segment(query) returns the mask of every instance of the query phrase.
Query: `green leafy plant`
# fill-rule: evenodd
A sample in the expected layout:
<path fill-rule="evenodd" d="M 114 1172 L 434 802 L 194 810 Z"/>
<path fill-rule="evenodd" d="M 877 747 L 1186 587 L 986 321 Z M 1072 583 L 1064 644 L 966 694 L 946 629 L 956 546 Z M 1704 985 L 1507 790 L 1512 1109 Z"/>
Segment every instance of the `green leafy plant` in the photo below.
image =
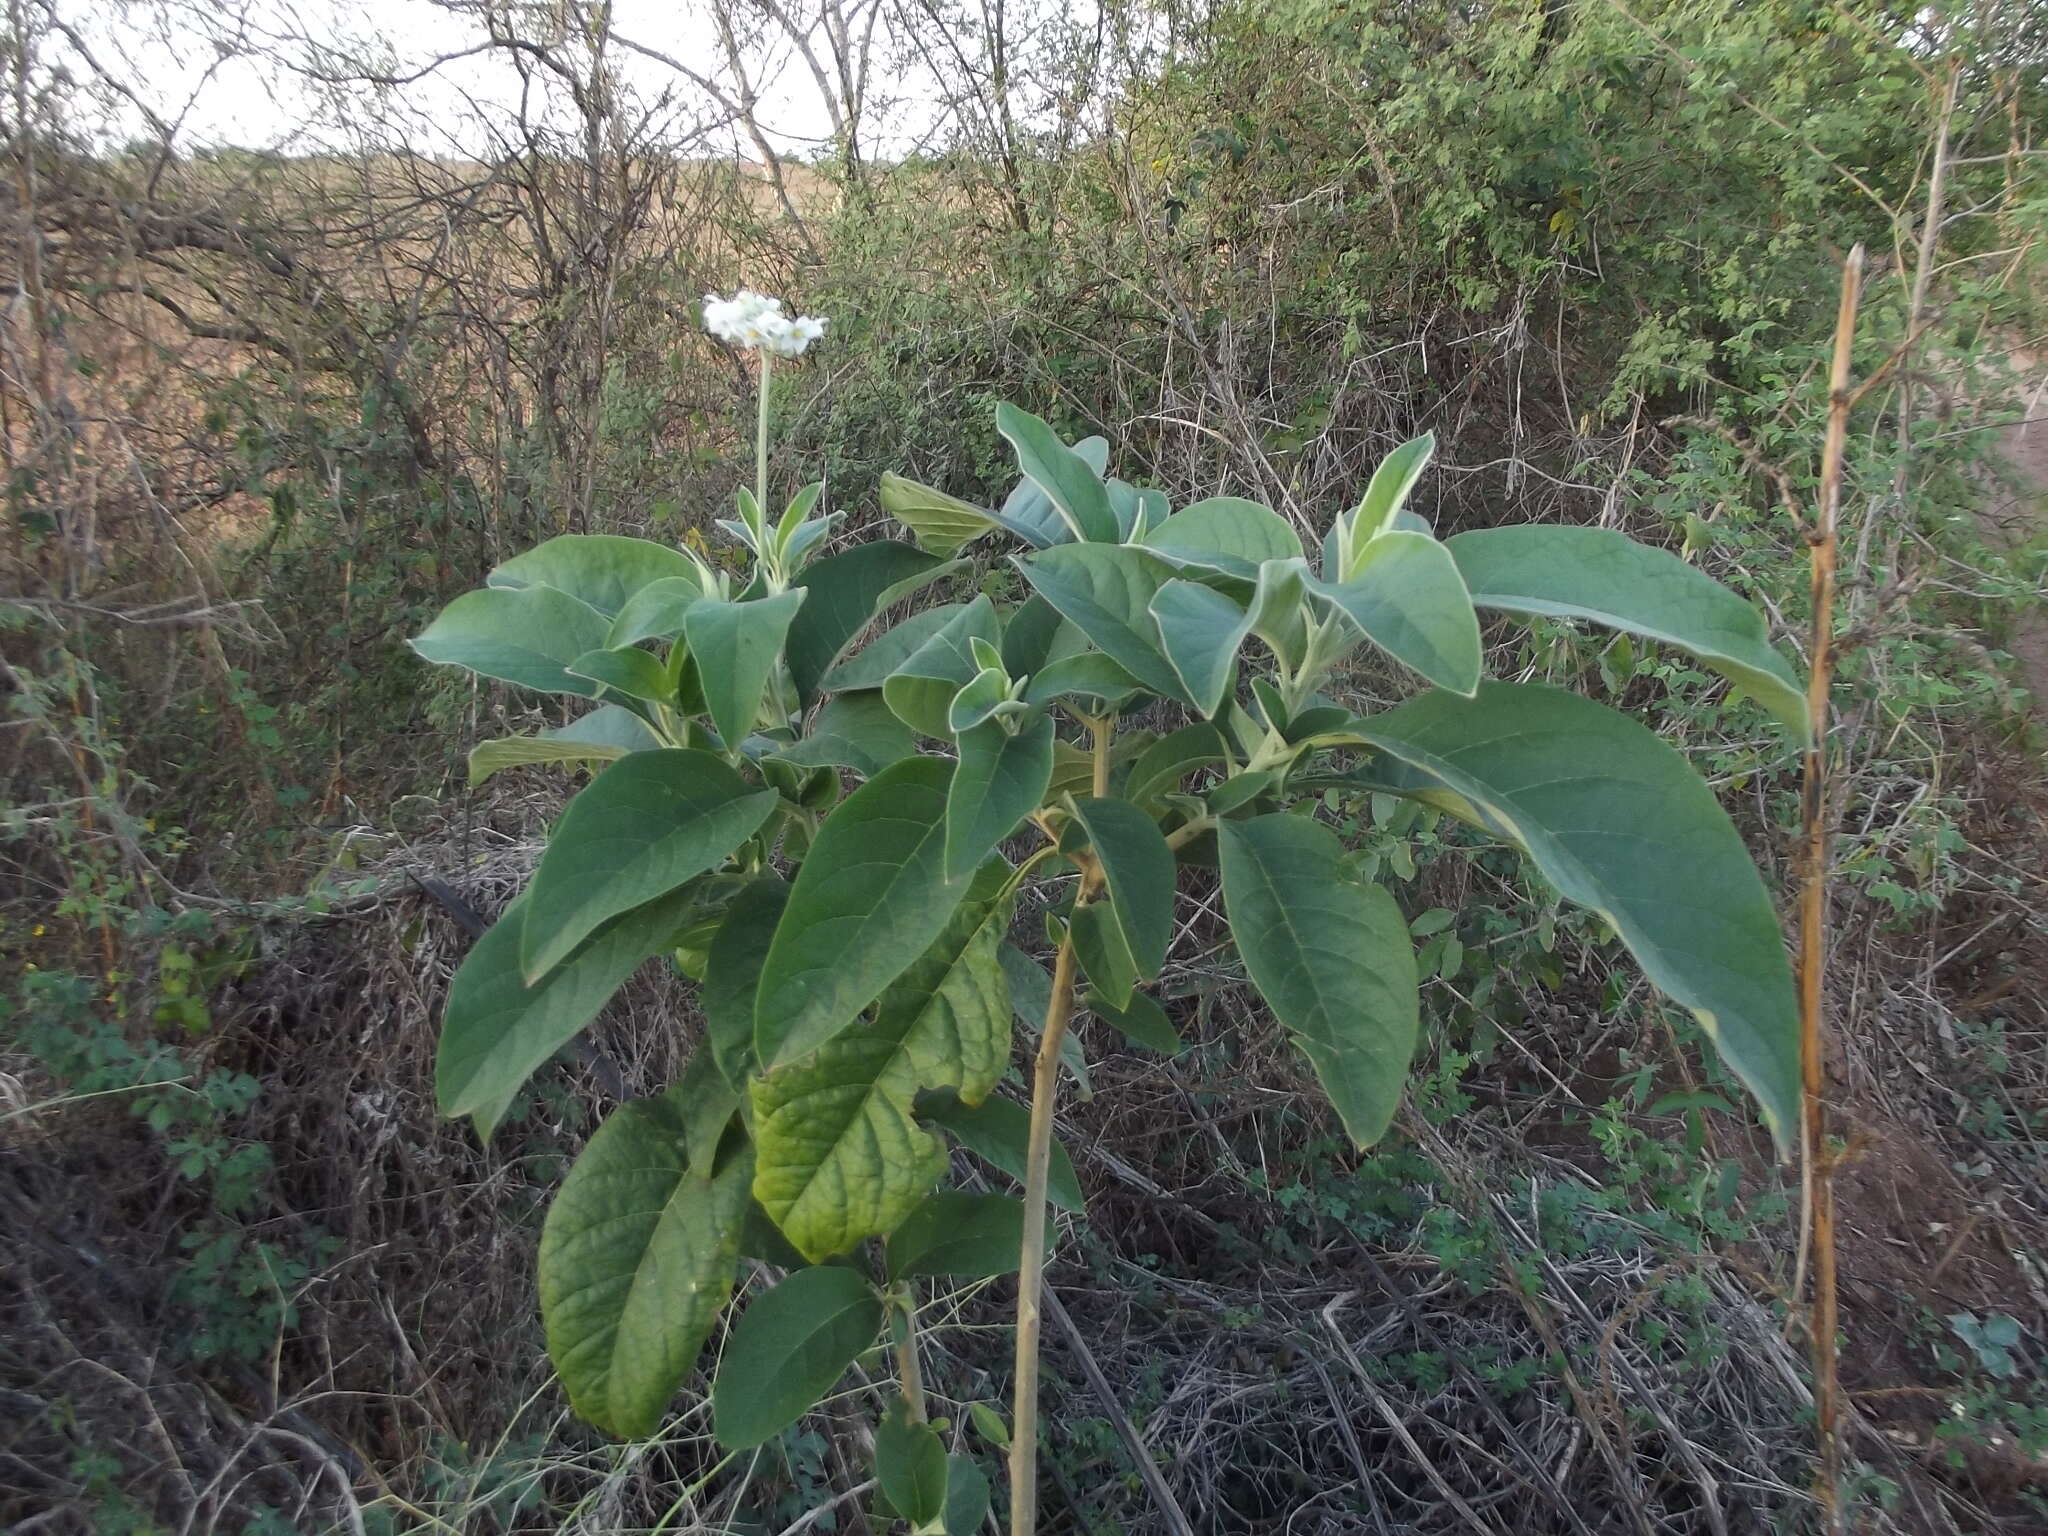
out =
<path fill-rule="evenodd" d="M 730 1330 L 712 1391 L 716 1434 L 740 1450 L 778 1437 L 886 1339 L 898 1379 L 874 1442 L 884 1503 L 919 1531 L 969 1531 L 982 1516 L 987 1486 L 932 1426 L 917 1356 L 918 1292 L 927 1282 L 1019 1272 L 1010 1528 L 1035 1529 L 1037 1354 L 1048 1201 L 1081 1199 L 1051 1128 L 1066 1035 L 1088 1009 L 1142 1040 L 1173 1039 L 1155 997 L 1184 891 L 1215 885 L 1243 971 L 1313 1067 L 1351 1142 L 1371 1145 L 1395 1117 L 1418 1034 L 1418 937 L 1380 883 L 1388 828 L 1339 835 L 1325 808 L 1350 800 L 1421 803 L 1523 850 L 1562 897 L 1596 910 L 1660 988 L 1694 1013 L 1785 1147 L 1798 1115 L 1797 1027 L 1791 975 L 1770 899 L 1729 818 L 1681 755 L 1627 716 L 1566 691 L 1484 676 L 1479 611 L 1571 616 L 1688 651 L 1804 736 L 1804 691 L 1749 605 L 1674 556 L 1595 528 L 1508 527 L 1439 539 L 1406 505 L 1434 446 L 1423 437 L 1394 452 L 1313 551 L 1279 513 L 1231 496 L 1171 509 L 1164 496 L 1108 476 L 1104 441 L 1065 442 L 1035 415 L 1005 404 L 995 418 L 1023 476 L 999 510 L 888 476 L 881 501 L 917 542 L 876 541 L 825 554 L 836 521 L 812 484 L 768 517 L 766 468 L 726 529 L 753 557 L 737 577 L 677 549 L 616 537 L 560 537 L 504 564 L 415 641 L 426 658 L 593 705 L 568 727 L 475 749 L 476 779 L 510 763 L 577 763 L 596 773 L 558 820 L 530 886 L 469 955 L 449 993 L 438 1068 L 442 1107 L 492 1133 L 523 1083 L 647 960 L 667 954 L 700 983 L 706 1039 L 672 1089 L 617 1109 L 593 1136 L 551 1207 L 539 1261 L 550 1352 L 579 1413 L 619 1436 L 651 1434 L 730 1301 L 745 1261 L 787 1272 Z M 1001 540 L 1029 596 L 899 607 L 984 542 Z M 1361 715 L 1342 696 L 1346 664 L 1371 649 L 1428 686 L 1396 707 Z M 1013 1003 L 1041 1020 L 1029 1111 L 993 1093 L 1010 1060 Z M 951 1139 L 1022 1184 L 1022 1197 L 943 1189 Z M 1026 884 L 1035 886 L 1054 952 L 1051 976 L 1007 941 Z"/>

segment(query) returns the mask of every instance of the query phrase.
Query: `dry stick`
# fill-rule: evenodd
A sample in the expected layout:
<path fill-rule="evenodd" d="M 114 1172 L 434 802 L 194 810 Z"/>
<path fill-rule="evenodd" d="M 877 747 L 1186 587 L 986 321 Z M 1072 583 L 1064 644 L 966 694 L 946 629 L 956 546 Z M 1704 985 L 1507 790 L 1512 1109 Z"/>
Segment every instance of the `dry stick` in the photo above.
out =
<path fill-rule="evenodd" d="M 1326 1330 L 1351 1368 L 1382 1419 L 1445 1502 L 1477 1536 L 1497 1536 L 1496 1528 L 1483 1519 L 1473 1507 L 1459 1495 L 1425 1453 L 1408 1428 L 1406 1423 L 1381 1391 L 1333 1316 L 1355 1293 L 1344 1292 L 1332 1299 L 1320 1314 Z"/>
<path fill-rule="evenodd" d="M 1062 1045 L 1074 1011 L 1077 963 L 1070 928 L 1059 947 L 1034 1073 L 1026 1167 L 1015 1342 L 1013 1421 L 1009 1465 L 1011 1492 L 1011 1536 L 1035 1536 L 1037 1511 L 1036 1485 L 1039 1361 L 1050 1154 Z M 1093 745 L 1092 788 L 1098 799 L 1107 795 L 1114 719 L 1082 716 Z M 1094 895 L 1101 878 L 1100 864 L 1089 865 L 1075 899 L 1075 913 Z"/>
<path fill-rule="evenodd" d="M 1036 1462 L 1039 1348 L 1051 1134 L 1062 1044 L 1073 1013 L 1076 963 L 1071 933 L 1058 948 L 1051 993 L 1036 1061 L 1031 1107 L 1015 1340 L 1014 1397 L 1010 1466 L 1012 1536 L 1035 1536 L 1037 1509 Z"/>
<path fill-rule="evenodd" d="M 1193 1528 L 1167 1485 L 1150 1452 L 1128 1416 L 1079 1329 L 1054 1292 L 1049 1287 L 1042 1292 L 1043 1306 L 1071 1345 L 1092 1389 L 1110 1417 L 1111 1424 L 1133 1461 L 1139 1475 L 1168 1528 L 1176 1536 L 1193 1536 Z"/>
<path fill-rule="evenodd" d="M 1822 985 L 1825 943 L 1827 854 L 1826 815 L 1826 744 L 1831 683 L 1838 512 L 1851 397 L 1849 379 L 1865 252 L 1859 243 L 1845 262 L 1830 378 L 1829 415 L 1823 454 L 1819 502 L 1811 535 L 1811 630 L 1808 699 L 1811 733 L 1804 760 L 1802 826 L 1804 847 L 1800 908 L 1800 994 L 1804 1173 L 1812 1217 L 1814 1280 L 1809 1324 L 1820 1462 L 1818 1492 L 1827 1531 L 1843 1530 L 1840 1500 L 1841 1455 L 1836 1337 L 1838 1317 L 1832 1158 L 1828 1149 L 1822 1028 Z"/>

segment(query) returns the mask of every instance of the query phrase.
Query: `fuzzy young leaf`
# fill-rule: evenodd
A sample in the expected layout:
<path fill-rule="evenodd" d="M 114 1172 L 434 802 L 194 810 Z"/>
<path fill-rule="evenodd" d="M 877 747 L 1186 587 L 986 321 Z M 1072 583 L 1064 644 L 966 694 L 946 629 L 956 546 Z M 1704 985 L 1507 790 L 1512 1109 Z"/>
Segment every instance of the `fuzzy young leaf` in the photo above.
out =
<path fill-rule="evenodd" d="M 614 765 L 574 798 L 557 823 L 525 899 L 522 972 L 530 983 L 546 975 L 606 920 L 663 895 L 716 866 L 765 822 L 777 799 L 773 791 L 752 791 L 733 769 L 709 753 L 683 748 L 636 753 Z"/>
<path fill-rule="evenodd" d="M 716 1438 L 729 1449 L 746 1450 L 761 1445 L 798 1420 L 824 1397 L 857 1357 L 874 1343 L 882 1320 L 882 1307 L 864 1277 L 849 1268 L 824 1266 L 796 1271 L 750 1305 L 733 1331 L 722 1358 L 712 1394 Z"/>
<path fill-rule="evenodd" d="M 1520 613 L 1574 617 L 1682 647 L 1753 696 L 1804 743 L 1811 732 L 1805 690 L 1792 668 L 1769 643 L 1763 617 L 1750 603 L 1673 554 L 1640 543 L 1613 529 L 1531 525 L 1478 530 L 1454 536 L 1446 544 L 1478 606 Z"/>
<path fill-rule="evenodd" d="M 1308 643 L 1307 587 L 1311 579 L 1304 558 L 1270 559 L 1261 565 L 1251 608 L 1253 631 L 1288 668 L 1299 667 L 1306 655 Z"/>
<path fill-rule="evenodd" d="M 1414 953 L 1399 908 L 1381 887 L 1356 883 L 1345 873 L 1343 846 L 1332 833 L 1305 817 L 1280 813 L 1221 823 L 1217 829 L 1226 912 L 1245 967 L 1272 1011 L 1309 1058 L 1347 1131 L 1357 1146 L 1368 1146 L 1384 1132 L 1398 1104 L 1417 1039 L 1419 1011 Z"/>
<path fill-rule="evenodd" d="M 1358 508 L 1350 515 L 1350 559 L 1342 572 L 1326 572 L 1332 579 L 1355 580 L 1363 568 L 1366 545 L 1391 528 L 1432 456 L 1435 445 L 1434 433 L 1426 433 L 1401 445 L 1388 455 L 1378 467 Z"/>
<path fill-rule="evenodd" d="M 1729 816 L 1685 758 L 1641 724 L 1592 700 L 1545 686 L 1486 683 L 1473 701 L 1433 692 L 1355 725 L 1356 735 L 1449 791 L 1492 831 L 1523 846 L 1562 896 L 1601 912 L 1656 985 L 1696 1014 L 1726 1061 L 1759 1101 L 1781 1150 L 1789 1148 L 1798 1121 L 1800 1084 L 1797 1009 L 1792 974 L 1769 895 Z"/>
<path fill-rule="evenodd" d="M 990 600 L 982 595 L 957 613 L 896 668 L 883 684 L 883 696 L 896 715 L 920 734 L 944 740 L 951 738 L 950 708 L 959 691 L 983 670 L 971 644 L 976 637 L 995 644 L 1000 641 L 1000 621 Z"/>
<path fill-rule="evenodd" d="M 919 756 L 898 762 L 870 780 L 832 812 L 803 864 L 767 959 L 755 1013 L 756 1054 L 764 1064 L 775 1067 L 810 1052 L 844 1029 L 942 934 L 970 883 L 945 881 L 945 811 L 953 764 Z"/>
<path fill-rule="evenodd" d="M 1042 419 L 1006 402 L 997 407 L 996 430 L 1011 443 L 1021 472 L 1036 484 L 1061 515 L 1076 537 L 1086 542 L 1113 545 L 1120 541 L 1122 531 L 1100 474 L 1073 449 L 1066 446 Z"/>
<path fill-rule="evenodd" d="M 638 1439 L 654 1432 L 663 1409 L 690 1370 L 733 1287 L 752 1174 L 751 1154 L 743 1150 L 715 1175 L 707 1163 L 692 1168 L 686 1155 L 687 1127 L 672 1093 L 626 1104 L 611 1115 L 586 1145 L 552 1204 L 543 1229 L 538 1262 L 539 1291 L 549 1350 L 577 1413 L 615 1436 Z"/>
<path fill-rule="evenodd" d="M 588 1023 L 641 963 L 666 948 L 684 923 L 697 897 L 687 888 L 630 911 L 603 928 L 536 987 L 524 986 L 519 961 L 527 898 L 516 900 L 472 948 L 450 984 L 436 1064 L 437 1101 L 444 1116 L 471 1115 L 480 1135 L 488 1139 L 528 1077 Z"/>
<path fill-rule="evenodd" d="M 684 618 L 684 634 L 697 666 L 708 709 L 720 736 L 730 746 L 736 746 L 752 731 L 791 624 L 805 601 L 805 589 L 794 588 L 777 595 L 746 602 L 706 599 L 692 606 Z"/>
<path fill-rule="evenodd" d="M 599 693 L 599 683 L 570 674 L 567 665 L 586 653 L 604 646 L 609 625 L 605 616 L 570 595 L 548 587 L 514 589 L 486 587 L 458 596 L 410 646 L 428 662 L 462 667 L 477 674 L 543 692 L 591 697 Z"/>
<path fill-rule="evenodd" d="M 957 882 L 973 872 L 997 844 L 1014 832 L 1022 819 L 1043 805 L 1053 768 L 1054 725 L 1050 717 L 1042 716 L 1013 737 L 994 719 L 962 732 L 958 738 L 959 761 L 949 791 L 946 816 L 946 879 Z"/>
<path fill-rule="evenodd" d="M 1440 687 L 1469 696 L 1477 689 L 1481 673 L 1481 640 L 1476 616 L 1462 577 L 1446 549 L 1429 536 L 1396 530 L 1379 534 L 1354 561 L 1355 576 L 1342 584 L 1306 579 L 1310 590 L 1337 609 L 1373 644 Z"/>

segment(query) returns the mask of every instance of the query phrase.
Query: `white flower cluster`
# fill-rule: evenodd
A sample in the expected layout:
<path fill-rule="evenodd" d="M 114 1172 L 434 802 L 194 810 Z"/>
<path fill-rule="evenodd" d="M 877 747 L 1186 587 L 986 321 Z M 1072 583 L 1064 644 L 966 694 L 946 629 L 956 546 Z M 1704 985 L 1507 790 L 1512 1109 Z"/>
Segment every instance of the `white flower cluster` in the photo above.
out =
<path fill-rule="evenodd" d="M 702 321 L 709 334 L 744 348 L 761 350 L 778 357 L 793 358 L 803 355 L 810 343 L 824 335 L 826 319 L 812 316 L 787 317 L 782 311 L 782 300 L 743 289 L 728 300 L 712 293 L 705 296 Z"/>

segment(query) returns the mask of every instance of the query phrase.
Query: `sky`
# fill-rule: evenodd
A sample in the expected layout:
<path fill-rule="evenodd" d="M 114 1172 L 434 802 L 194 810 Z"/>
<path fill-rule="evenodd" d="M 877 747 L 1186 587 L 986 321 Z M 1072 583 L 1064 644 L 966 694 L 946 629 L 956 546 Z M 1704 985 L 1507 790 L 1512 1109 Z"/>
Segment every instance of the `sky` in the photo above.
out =
<path fill-rule="evenodd" d="M 463 155 L 481 148 L 474 125 L 478 114 L 508 120 L 522 88 L 519 74 L 500 52 L 456 60 L 401 88 L 339 87 L 308 79 L 299 69 L 309 58 L 308 40 L 380 61 L 394 75 L 410 74 L 436 57 L 472 46 L 484 36 L 480 23 L 431 0 L 269 0 L 206 4 L 188 0 L 91 0 L 70 17 L 105 72 L 126 83 L 157 118 L 174 124 L 184 147 L 227 144 L 304 152 L 345 143 L 344 119 L 360 122 L 371 97 L 409 110 L 420 149 Z M 719 62 L 714 31 L 702 0 L 614 0 L 614 30 L 712 75 Z M 829 119 L 810 76 L 784 49 L 762 61 L 760 117 L 779 151 L 801 154 L 829 142 Z M 708 100 L 663 65 L 621 51 L 616 56 L 627 85 L 647 100 L 672 83 L 680 87 L 684 120 L 716 112 Z M 90 131 L 114 143 L 144 135 L 148 117 L 134 101 L 106 92 Z M 874 86 L 883 96 L 928 95 L 903 73 L 876 66 Z M 54 64 L 64 45 L 53 39 L 47 54 Z M 907 134 L 918 131 L 914 106 Z"/>

